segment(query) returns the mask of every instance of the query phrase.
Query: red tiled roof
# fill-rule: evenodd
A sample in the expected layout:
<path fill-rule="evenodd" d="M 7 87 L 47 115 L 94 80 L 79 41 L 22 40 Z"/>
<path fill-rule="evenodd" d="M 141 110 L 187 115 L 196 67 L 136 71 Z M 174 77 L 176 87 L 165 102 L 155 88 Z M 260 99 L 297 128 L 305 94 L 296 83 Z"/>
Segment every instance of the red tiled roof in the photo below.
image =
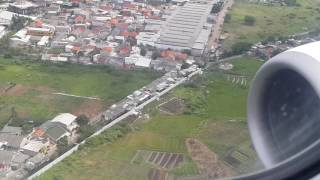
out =
<path fill-rule="evenodd" d="M 83 23 L 85 20 L 86 19 L 82 16 L 78 16 L 75 18 L 75 22 L 78 23 Z"/>
<path fill-rule="evenodd" d="M 80 52 L 81 48 L 81 47 L 74 46 L 72 49 L 72 51 L 75 51 L 76 53 Z"/>
<path fill-rule="evenodd" d="M 126 46 L 121 48 L 120 47 L 119 53 L 122 54 L 129 54 L 131 50 L 131 46 Z"/>
<path fill-rule="evenodd" d="M 44 22 L 40 19 L 37 19 L 35 22 L 35 26 L 38 27 L 42 27 L 43 23 Z"/>
<path fill-rule="evenodd" d="M 174 51 L 166 50 L 161 52 L 161 56 L 165 58 L 169 58 L 173 60 L 175 59 L 175 52 Z"/>
<path fill-rule="evenodd" d="M 121 32 L 120 35 L 126 37 L 135 37 L 139 34 L 136 32 L 132 32 L 124 31 L 126 32 Z"/>
<path fill-rule="evenodd" d="M 118 19 L 114 18 L 110 20 L 112 26 L 113 25 L 117 25 L 118 23 Z"/>
<path fill-rule="evenodd" d="M 111 53 L 113 49 L 114 48 L 108 47 L 106 47 L 102 49 L 103 51 Z"/>
<path fill-rule="evenodd" d="M 179 60 L 186 60 L 188 57 L 189 56 L 185 53 L 177 53 L 176 55 L 176 59 Z"/>
<path fill-rule="evenodd" d="M 120 23 L 116 26 L 124 30 L 127 30 L 129 26 L 128 24 L 124 23 Z"/>
<path fill-rule="evenodd" d="M 42 137 L 45 133 L 46 132 L 42 129 L 38 128 L 33 132 L 32 136 L 38 137 Z"/>

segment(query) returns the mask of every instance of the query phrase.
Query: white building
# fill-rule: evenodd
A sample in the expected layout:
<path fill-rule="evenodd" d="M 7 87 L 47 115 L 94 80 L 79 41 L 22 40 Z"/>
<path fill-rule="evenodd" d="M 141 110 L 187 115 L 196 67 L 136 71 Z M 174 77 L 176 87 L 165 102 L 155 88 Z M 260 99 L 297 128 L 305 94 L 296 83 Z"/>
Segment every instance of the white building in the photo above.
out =
<path fill-rule="evenodd" d="M 143 45 L 147 46 L 145 45 L 155 46 L 155 42 L 157 42 L 160 36 L 158 33 L 146 32 L 140 32 L 138 36 L 136 36 L 138 46 L 139 45 Z"/>
<path fill-rule="evenodd" d="M 138 54 L 135 54 L 125 58 L 125 64 L 128 65 L 135 65 L 137 67 L 145 68 L 149 68 L 151 63 L 151 59 L 149 58 L 144 57 Z"/>
<path fill-rule="evenodd" d="M 31 36 L 29 35 L 27 35 L 27 29 L 23 28 L 25 29 L 22 29 L 15 34 L 10 38 L 10 42 L 11 44 L 9 45 L 16 47 L 16 46 L 20 46 L 29 45 L 30 44 L 30 40 Z"/>
<path fill-rule="evenodd" d="M 205 43 L 201 42 L 197 42 L 200 36 L 200 40 L 202 41 L 202 37 L 203 35 L 202 30 L 206 28 L 207 19 L 213 6 L 213 4 L 217 2 L 217 0 L 212 1 L 210 0 L 190 0 L 182 6 L 179 6 L 171 15 L 166 21 L 162 28 L 160 32 L 160 36 L 159 41 L 155 44 L 157 48 L 164 49 L 168 49 L 168 48 L 179 51 L 184 50 L 190 50 L 195 49 L 195 52 L 202 52 L 205 46 Z M 204 38 L 208 39 L 208 35 Z"/>
<path fill-rule="evenodd" d="M 77 125 L 76 120 L 77 116 L 75 116 L 69 113 L 64 113 L 60 114 L 50 121 L 53 122 L 58 122 L 64 125 L 66 129 L 67 129 L 71 132 L 77 128 L 78 127 L 78 123 Z"/>
<path fill-rule="evenodd" d="M 49 145 L 49 141 L 44 142 L 38 141 L 31 141 L 27 142 L 25 145 L 21 146 L 23 147 L 21 148 L 23 153 L 28 155 L 33 156 L 37 154 L 43 150 L 45 150 Z"/>
<path fill-rule="evenodd" d="M 7 32 L 6 27 L 5 26 L 1 26 L 0 24 L 0 38 L 2 38 Z"/>

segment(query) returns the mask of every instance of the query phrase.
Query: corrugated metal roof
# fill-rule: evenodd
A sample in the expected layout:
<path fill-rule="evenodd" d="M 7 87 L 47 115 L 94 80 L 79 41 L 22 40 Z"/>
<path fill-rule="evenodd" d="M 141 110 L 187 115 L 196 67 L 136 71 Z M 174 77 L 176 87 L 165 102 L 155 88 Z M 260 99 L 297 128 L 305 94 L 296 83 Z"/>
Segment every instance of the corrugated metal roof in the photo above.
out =
<path fill-rule="evenodd" d="M 214 1 L 200 0 L 193 0 L 186 3 L 185 5 L 178 8 L 173 12 L 171 17 L 167 20 L 164 26 L 163 30 L 161 30 L 159 44 L 170 45 L 182 47 L 187 47 L 192 48 L 195 42 L 198 38 L 203 27 L 207 20 L 207 16 L 209 15 L 213 5 Z"/>

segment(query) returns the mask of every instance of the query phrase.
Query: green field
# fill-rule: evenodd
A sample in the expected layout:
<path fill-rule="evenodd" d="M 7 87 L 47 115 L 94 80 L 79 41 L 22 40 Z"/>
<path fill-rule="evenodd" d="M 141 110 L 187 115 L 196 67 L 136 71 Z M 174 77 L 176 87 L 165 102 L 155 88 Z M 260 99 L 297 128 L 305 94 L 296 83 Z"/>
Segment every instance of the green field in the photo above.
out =
<path fill-rule="evenodd" d="M 221 162 L 227 156 L 231 154 L 242 159 L 239 152 L 245 153 L 249 158 L 241 161 L 241 165 L 236 168 L 232 168 L 235 174 L 249 172 L 256 161 L 256 156 L 254 151 L 252 150 L 246 123 L 246 99 L 248 88 L 241 87 L 226 80 L 226 74 L 231 72 L 222 72 L 212 68 L 209 73 L 205 73 L 204 76 L 189 84 L 179 87 L 167 96 L 161 99 L 159 103 L 154 103 L 146 108 L 145 112 L 149 113 L 152 119 L 145 121 L 138 121 L 131 125 L 139 129 L 134 131 L 112 143 L 103 143 L 99 145 L 91 146 L 81 150 L 75 153 L 39 177 L 38 179 L 43 180 L 59 179 L 64 180 L 110 179 L 133 180 L 146 179 L 148 172 L 152 165 L 146 163 L 141 160 L 135 163 L 130 162 L 139 150 L 181 153 L 185 155 L 186 159 L 183 165 L 175 169 L 169 170 L 169 179 L 175 177 L 193 176 L 198 174 L 197 166 L 191 159 L 187 152 L 185 144 L 186 138 L 194 138 L 198 139 L 207 145 L 213 151 L 219 155 Z M 183 115 L 166 115 L 158 111 L 155 107 L 162 102 L 173 97 L 178 97 L 184 99 L 188 109 Z M 252 78 L 253 74 L 262 63 L 255 59 L 247 58 L 232 60 L 235 68 L 231 73 L 241 75 L 245 73 Z"/>
<path fill-rule="evenodd" d="M 126 96 L 135 90 L 140 88 L 160 76 L 160 74 L 143 71 L 128 71 L 112 70 L 107 67 L 99 67 L 95 66 L 91 67 L 73 64 L 48 64 L 33 62 L 0 59 L 0 91 L 1 95 L 0 100 L 1 104 L 0 119 L 0 123 L 4 124 L 7 120 L 6 115 L 6 110 L 10 111 L 11 107 L 14 107 L 21 119 L 26 119 L 35 121 L 39 124 L 52 118 L 59 113 L 69 112 L 78 114 L 82 112 L 90 114 L 91 107 L 94 113 L 103 109 L 112 103 L 117 101 Z M 91 100 L 83 98 L 78 98 L 52 94 L 54 93 L 66 93 L 81 96 L 88 96 L 100 98 L 100 100 Z"/>
<path fill-rule="evenodd" d="M 310 31 L 314 30 L 319 27 L 320 23 L 320 2 L 316 0 L 296 0 L 301 6 L 296 7 L 278 6 L 269 6 L 261 4 L 251 3 L 246 0 L 235 0 L 235 3 L 230 12 L 231 18 L 230 22 L 224 24 L 223 30 L 229 33 L 230 37 L 223 43 L 224 47 L 229 48 L 234 44 L 238 42 L 244 42 L 255 43 L 266 39 L 270 36 L 274 36 L 276 37 L 293 35 L 299 33 Z M 253 26 L 244 25 L 244 18 L 246 15 L 255 17 L 257 23 Z"/>

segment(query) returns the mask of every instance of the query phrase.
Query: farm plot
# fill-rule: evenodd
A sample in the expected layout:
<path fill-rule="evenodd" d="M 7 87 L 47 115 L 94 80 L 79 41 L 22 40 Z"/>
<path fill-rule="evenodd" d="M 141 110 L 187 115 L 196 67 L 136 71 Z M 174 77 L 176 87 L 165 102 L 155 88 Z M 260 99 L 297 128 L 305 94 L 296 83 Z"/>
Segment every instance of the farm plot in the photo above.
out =
<path fill-rule="evenodd" d="M 211 151 L 206 145 L 202 144 L 199 140 L 195 139 L 187 139 L 186 141 L 186 145 L 189 153 L 194 162 L 196 163 L 200 174 L 209 178 L 218 178 L 230 176 L 233 172 L 219 160 L 218 155 Z"/>
<path fill-rule="evenodd" d="M 182 153 L 178 153 L 162 152 L 154 151 L 138 150 L 131 161 L 132 164 L 141 164 L 143 160 L 146 163 L 150 164 L 154 167 L 156 167 L 162 169 L 171 170 L 179 166 L 180 164 L 184 162 L 184 156 Z"/>
<path fill-rule="evenodd" d="M 182 114 L 184 112 L 185 106 L 184 101 L 181 99 L 177 98 L 173 98 L 168 101 L 164 103 L 160 104 L 158 108 L 159 108 L 160 112 L 171 115 L 175 115 Z"/>
<path fill-rule="evenodd" d="M 168 175 L 168 173 L 166 171 L 158 169 L 152 168 L 151 168 L 148 173 L 148 179 L 151 180 L 166 180 Z"/>

